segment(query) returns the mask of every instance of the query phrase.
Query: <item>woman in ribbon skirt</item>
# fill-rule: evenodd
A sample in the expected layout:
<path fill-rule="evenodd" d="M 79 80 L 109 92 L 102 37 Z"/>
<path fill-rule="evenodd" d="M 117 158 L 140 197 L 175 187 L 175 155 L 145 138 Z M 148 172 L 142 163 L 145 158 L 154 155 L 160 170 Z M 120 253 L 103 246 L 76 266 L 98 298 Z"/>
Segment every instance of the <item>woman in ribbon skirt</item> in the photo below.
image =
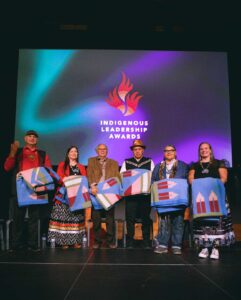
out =
<path fill-rule="evenodd" d="M 193 228 L 194 240 L 197 245 L 201 247 L 199 254 L 199 258 L 205 258 L 209 257 L 213 259 L 219 259 L 219 250 L 218 248 L 222 245 L 229 245 L 234 243 L 234 233 L 232 227 L 232 223 L 229 206 L 226 200 L 226 207 L 228 212 L 227 216 L 218 217 L 212 219 L 203 217 L 193 220 Z M 228 179 L 228 171 L 224 161 L 222 160 L 215 159 L 213 152 L 212 146 L 206 142 L 201 142 L 198 149 L 198 154 L 199 160 L 191 165 L 188 178 L 191 185 L 194 179 L 211 177 L 212 178 L 218 178 L 225 184 Z"/>
<path fill-rule="evenodd" d="M 75 212 L 71 212 L 68 205 L 63 203 L 57 199 L 59 194 L 59 188 L 56 193 L 53 207 L 51 215 L 49 224 L 48 239 L 49 243 L 54 238 L 56 244 L 62 246 L 63 249 L 66 249 L 72 246 L 75 248 L 81 248 L 81 240 L 82 234 L 85 230 L 85 217 L 84 210 L 80 210 Z M 78 149 L 76 146 L 72 146 L 67 149 L 65 161 L 59 163 L 58 167 L 57 172 L 61 179 L 73 175 L 79 175 L 86 176 L 86 171 L 84 166 L 78 162 L 79 156 Z"/>

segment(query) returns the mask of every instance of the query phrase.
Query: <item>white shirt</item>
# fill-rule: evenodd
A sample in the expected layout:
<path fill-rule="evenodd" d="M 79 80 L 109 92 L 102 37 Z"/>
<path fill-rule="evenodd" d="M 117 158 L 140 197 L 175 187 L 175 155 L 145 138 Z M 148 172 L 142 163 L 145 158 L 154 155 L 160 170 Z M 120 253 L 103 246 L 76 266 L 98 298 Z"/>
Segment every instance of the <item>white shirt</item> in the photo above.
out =
<path fill-rule="evenodd" d="M 176 159 L 174 159 L 167 164 L 167 161 L 166 164 L 166 178 L 169 178 L 170 176 L 171 171 L 175 162 L 176 162 Z"/>

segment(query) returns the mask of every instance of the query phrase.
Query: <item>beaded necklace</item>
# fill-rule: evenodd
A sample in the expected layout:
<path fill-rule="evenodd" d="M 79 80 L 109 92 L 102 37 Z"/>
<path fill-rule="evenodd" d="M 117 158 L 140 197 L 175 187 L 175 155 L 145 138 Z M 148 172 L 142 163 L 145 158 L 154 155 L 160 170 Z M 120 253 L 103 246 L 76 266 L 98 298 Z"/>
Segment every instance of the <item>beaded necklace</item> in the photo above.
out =
<path fill-rule="evenodd" d="M 170 175 L 169 176 L 169 178 L 174 178 L 177 170 L 177 166 L 178 162 L 179 161 L 175 160 L 171 169 L 167 169 L 166 164 L 166 162 L 164 161 L 161 162 L 160 167 L 159 176 L 160 180 L 164 178 L 163 173 L 165 167 L 166 169 L 166 174 Z"/>
<path fill-rule="evenodd" d="M 206 162 L 208 163 L 206 167 L 204 167 L 202 162 L 200 160 L 200 165 L 202 169 L 201 173 L 204 174 L 208 174 L 209 172 L 209 170 L 210 162 Z"/>
<path fill-rule="evenodd" d="M 74 174 L 74 175 L 78 175 L 79 173 L 79 169 L 77 165 L 77 164 L 73 166 L 70 165 L 70 168 Z"/>

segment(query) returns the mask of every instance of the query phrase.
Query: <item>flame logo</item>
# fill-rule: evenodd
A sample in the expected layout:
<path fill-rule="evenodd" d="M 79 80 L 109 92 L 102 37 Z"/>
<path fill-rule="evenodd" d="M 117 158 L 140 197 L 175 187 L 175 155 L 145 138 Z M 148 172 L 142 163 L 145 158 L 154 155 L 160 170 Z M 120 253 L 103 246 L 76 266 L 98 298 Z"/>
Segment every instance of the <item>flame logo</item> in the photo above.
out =
<path fill-rule="evenodd" d="M 115 87 L 112 92 L 109 93 L 109 97 L 105 101 L 111 106 L 115 108 L 120 110 L 124 116 L 128 116 L 132 114 L 136 111 L 139 101 L 143 96 L 139 94 L 140 93 L 136 91 L 131 93 L 133 89 L 133 85 L 123 72 L 122 73 L 122 80 L 119 86 Z"/>

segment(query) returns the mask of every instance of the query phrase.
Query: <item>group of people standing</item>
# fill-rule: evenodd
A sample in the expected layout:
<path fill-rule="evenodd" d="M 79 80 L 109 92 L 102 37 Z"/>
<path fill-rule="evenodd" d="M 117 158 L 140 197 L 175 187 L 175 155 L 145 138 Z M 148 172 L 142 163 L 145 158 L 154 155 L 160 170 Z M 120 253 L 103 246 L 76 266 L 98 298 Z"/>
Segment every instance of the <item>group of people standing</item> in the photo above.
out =
<path fill-rule="evenodd" d="M 119 170 L 118 162 L 108 157 L 108 147 L 104 144 L 100 144 L 95 148 L 97 156 L 89 158 L 87 168 L 79 163 L 79 152 L 76 146 L 69 147 L 64 161 L 59 163 L 57 173 L 62 180 L 66 177 L 73 175 L 87 176 L 91 194 L 96 195 L 98 191 L 98 183 L 113 177 L 121 178 L 120 173 L 133 169 L 144 169 L 152 172 L 151 183 L 167 178 L 174 178 L 187 179 L 191 185 L 194 179 L 209 177 L 218 178 L 225 184 L 228 177 L 228 172 L 224 163 L 220 160 L 215 159 L 211 145 L 206 142 L 201 143 L 198 150 L 199 160 L 190 166 L 177 158 L 175 145 L 167 145 L 164 149 L 162 161 L 155 165 L 152 159 L 144 156 L 144 151 L 146 147 L 141 140 L 135 140 L 130 148 L 134 156 L 125 160 Z M 24 217 L 27 209 L 29 214 L 27 247 L 34 251 L 39 251 L 37 243 L 37 223 L 39 216 L 39 205 L 34 205 L 27 207 L 18 207 L 16 189 L 16 177 L 24 170 L 41 166 L 46 167 L 52 167 L 47 152 L 37 149 L 38 133 L 32 129 L 25 133 L 25 146 L 20 149 L 18 141 L 11 144 L 10 153 L 5 162 L 4 166 L 5 170 L 13 172 L 13 181 L 11 201 L 14 208 L 13 213 L 13 231 L 12 248 L 17 250 L 23 248 L 23 227 Z M 71 247 L 81 248 L 81 233 L 85 230 L 86 214 L 88 209 L 71 212 L 67 204 L 60 202 L 57 197 L 61 184 L 56 190 L 49 222 L 48 239 L 55 238 L 56 243 L 64 249 Z M 184 208 L 177 211 L 159 214 L 159 223 L 158 234 L 156 238 L 157 242 L 153 252 L 160 254 L 168 253 L 170 244 L 172 253 L 178 255 L 182 254 L 182 248 L 184 225 Z M 127 233 L 127 248 L 134 248 L 134 239 L 136 218 L 139 217 L 142 223 L 142 232 L 143 238 L 142 247 L 150 249 L 150 225 L 151 199 L 150 194 L 140 194 L 126 197 L 125 206 Z M 106 228 L 106 245 L 110 248 L 116 248 L 114 214 L 115 206 L 105 212 Z M 97 249 L 102 246 L 101 231 L 101 221 L 103 214 L 103 210 L 97 210 L 92 207 L 91 212 L 93 223 L 94 243 L 92 248 Z M 208 226 L 204 219 L 193 223 L 193 229 L 208 236 Z M 231 217 L 230 213 L 214 226 L 221 226 L 226 230 L 232 231 Z M 218 245 L 213 242 L 210 257 L 214 259 L 219 259 Z M 198 257 L 205 258 L 209 256 L 209 245 L 203 245 Z"/>

